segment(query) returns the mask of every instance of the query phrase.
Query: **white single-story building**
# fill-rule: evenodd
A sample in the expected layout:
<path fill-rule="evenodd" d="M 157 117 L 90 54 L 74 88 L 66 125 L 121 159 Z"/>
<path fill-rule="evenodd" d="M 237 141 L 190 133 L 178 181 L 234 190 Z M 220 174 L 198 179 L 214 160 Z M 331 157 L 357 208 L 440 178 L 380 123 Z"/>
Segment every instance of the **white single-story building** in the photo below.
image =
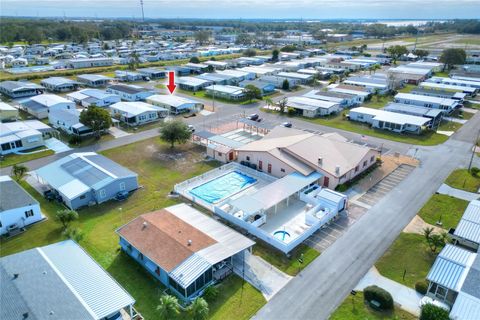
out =
<path fill-rule="evenodd" d="M 289 108 L 293 108 L 306 117 L 312 118 L 320 116 L 324 116 L 336 113 L 340 111 L 341 107 L 339 103 L 335 102 L 321 100 L 304 97 L 291 97 L 287 98 L 287 105 Z"/>
<path fill-rule="evenodd" d="M 455 109 L 459 107 L 460 105 L 458 100 L 441 98 L 437 97 L 421 95 L 414 94 L 408 93 L 399 93 L 394 97 L 394 101 L 398 103 L 409 104 L 421 106 L 429 108 L 438 109 L 442 110 L 446 114 L 451 113 Z"/>
<path fill-rule="evenodd" d="M 155 106 L 144 102 L 137 101 L 133 102 L 120 102 L 110 105 L 111 114 L 113 118 L 117 118 L 121 121 L 130 126 L 135 126 L 145 124 L 151 122 L 156 121 L 167 116 L 169 111 L 168 109 L 161 107 Z"/>
<path fill-rule="evenodd" d="M 62 92 L 73 91 L 77 89 L 79 85 L 79 83 L 73 80 L 67 78 L 61 77 L 52 77 L 41 80 L 40 84 L 46 88 L 47 90 L 55 92 Z"/>
<path fill-rule="evenodd" d="M 198 91 L 212 84 L 213 84 L 213 82 L 208 80 L 198 78 L 196 77 L 186 76 L 184 77 L 180 77 L 176 79 L 176 84 L 180 89 L 190 91 Z"/>
<path fill-rule="evenodd" d="M 66 95 L 66 98 L 86 108 L 92 105 L 100 107 L 107 107 L 114 103 L 120 102 L 121 100 L 120 96 L 112 93 L 108 93 L 108 92 L 104 90 L 94 89 L 84 89 L 79 91 L 70 93 Z"/>
<path fill-rule="evenodd" d="M 108 87 L 106 91 L 110 93 L 118 95 L 122 100 L 129 101 L 139 101 L 144 100 L 148 97 L 154 94 L 154 92 L 146 88 L 140 86 L 134 85 L 116 84 L 118 85 L 112 85 Z"/>
<path fill-rule="evenodd" d="M 18 98 L 32 96 L 42 94 L 46 89 L 42 86 L 31 82 L 17 81 L 4 81 L 0 83 L 0 93 L 1 93 L 11 98 Z"/>
<path fill-rule="evenodd" d="M 24 228 L 29 225 L 42 220 L 45 218 L 41 212 L 39 202 L 36 200 L 15 181 L 8 176 L 0 176 L 0 235 L 3 235 Z"/>
<path fill-rule="evenodd" d="M 48 117 L 48 111 L 55 109 L 75 109 L 75 103 L 69 100 L 57 95 L 51 94 L 43 94 L 32 97 L 25 101 L 21 102 L 21 107 L 26 111 L 32 115 L 39 119 L 44 119 Z"/>
<path fill-rule="evenodd" d="M 49 122 L 51 126 L 57 129 L 61 129 L 68 134 L 79 136 L 84 136 L 89 135 L 93 133 L 92 129 L 82 124 L 79 120 L 80 114 L 80 110 L 76 109 L 55 109 L 49 111 L 48 116 Z"/>
<path fill-rule="evenodd" d="M 87 86 L 92 87 L 102 87 L 106 86 L 110 83 L 109 82 L 113 80 L 113 78 L 102 75 L 92 74 L 83 74 L 77 76 L 77 80 Z"/>
<path fill-rule="evenodd" d="M 18 109 L 4 102 L 1 102 L 0 100 L 0 122 L 7 121 L 15 120 L 18 116 L 19 114 Z"/>
<path fill-rule="evenodd" d="M 171 113 L 176 114 L 187 112 L 197 112 L 203 109 L 204 106 L 203 103 L 190 99 L 178 96 L 172 95 L 152 95 L 147 98 L 146 101 L 151 104 L 156 106 L 161 107 L 168 109 Z"/>
<path fill-rule="evenodd" d="M 205 87 L 206 93 L 207 95 L 212 96 L 219 98 L 223 98 L 229 100 L 241 100 L 245 99 L 246 95 L 245 94 L 245 89 L 241 87 L 226 85 L 213 85 L 211 86 Z"/>
<path fill-rule="evenodd" d="M 51 137 L 53 129 L 39 120 L 27 120 L 25 121 L 19 121 L 4 123 L 0 123 L 0 154 L 4 155 L 5 154 L 14 153 L 32 149 L 39 147 L 44 146 L 44 138 Z"/>
<path fill-rule="evenodd" d="M 349 119 L 351 120 L 370 124 L 372 127 L 382 129 L 388 130 L 400 133 L 405 132 L 419 134 L 423 131 L 430 125 L 431 119 L 422 117 L 376 109 L 363 107 L 357 107 L 359 108 L 354 108 L 349 111 Z"/>

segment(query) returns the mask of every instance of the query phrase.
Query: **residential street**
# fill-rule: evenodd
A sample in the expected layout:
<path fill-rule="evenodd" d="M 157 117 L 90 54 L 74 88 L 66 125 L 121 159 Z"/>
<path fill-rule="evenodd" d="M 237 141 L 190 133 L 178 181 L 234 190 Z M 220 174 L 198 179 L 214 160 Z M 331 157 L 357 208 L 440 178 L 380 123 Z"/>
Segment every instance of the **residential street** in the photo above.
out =
<path fill-rule="evenodd" d="M 293 279 L 258 312 L 254 319 L 327 319 L 376 261 L 388 248 L 402 230 L 412 219 L 427 200 L 438 188 L 453 169 L 468 165 L 470 158 L 472 144 L 480 127 L 480 114 L 476 114 L 471 120 L 445 143 L 434 147 L 420 147 L 417 155 L 422 164 L 411 174 L 374 206 L 340 238 L 303 271 Z"/>

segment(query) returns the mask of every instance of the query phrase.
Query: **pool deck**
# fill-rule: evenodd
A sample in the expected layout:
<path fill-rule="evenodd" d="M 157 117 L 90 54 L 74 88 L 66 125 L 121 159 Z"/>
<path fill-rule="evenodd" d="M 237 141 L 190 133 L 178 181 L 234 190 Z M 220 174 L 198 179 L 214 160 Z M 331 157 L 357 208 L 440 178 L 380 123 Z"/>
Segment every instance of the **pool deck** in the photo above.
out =
<path fill-rule="evenodd" d="M 306 203 L 296 199 L 291 199 L 288 208 L 284 205 L 278 207 L 277 212 L 278 213 L 268 212 L 266 223 L 259 227 L 261 229 L 272 234 L 276 231 L 287 231 L 291 237 L 284 243 L 288 243 L 304 233 L 304 231 L 311 227 L 305 224 L 305 213 Z"/>

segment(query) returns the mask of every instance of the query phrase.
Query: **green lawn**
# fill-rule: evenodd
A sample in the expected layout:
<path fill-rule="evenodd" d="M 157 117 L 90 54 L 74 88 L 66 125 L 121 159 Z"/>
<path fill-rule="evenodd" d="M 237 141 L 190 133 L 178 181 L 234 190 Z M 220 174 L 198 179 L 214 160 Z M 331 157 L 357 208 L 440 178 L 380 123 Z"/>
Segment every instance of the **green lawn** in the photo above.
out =
<path fill-rule="evenodd" d="M 423 235 L 402 232 L 392 245 L 385 253 L 374 265 L 382 275 L 397 282 L 413 288 L 416 282 L 425 279 L 437 255 L 431 252 Z M 406 269 L 405 281 L 403 279 L 403 274 Z"/>
<path fill-rule="evenodd" d="M 320 255 L 317 251 L 304 244 L 300 245 L 291 252 L 291 257 L 289 258 L 283 253 L 277 250 L 273 250 L 265 244 L 258 241 L 257 240 L 257 244 L 253 247 L 253 253 L 258 256 L 259 256 L 282 271 L 292 276 L 296 275 L 315 259 Z M 299 259 L 303 253 L 303 263 L 300 262 Z"/>
<path fill-rule="evenodd" d="M 434 226 L 441 217 L 442 227 L 447 230 L 451 228 L 455 228 L 463 214 L 469 202 L 464 200 L 453 197 L 446 195 L 438 194 L 434 194 L 427 202 L 417 214 L 426 222 Z"/>
<path fill-rule="evenodd" d="M 408 93 L 412 91 L 412 90 L 417 87 L 416 86 L 411 84 L 407 84 L 402 88 L 397 91 L 403 93 Z"/>
<path fill-rule="evenodd" d="M 0 168 L 2 167 L 6 167 L 25 162 L 44 157 L 54 154 L 55 153 L 51 150 L 47 149 L 46 150 L 39 152 L 28 154 L 9 154 L 2 157 L 4 158 L 0 160 Z M 29 152 L 31 151 L 33 150 L 29 150 Z"/>
<path fill-rule="evenodd" d="M 371 99 L 371 100 L 362 104 L 362 107 L 366 107 L 370 108 L 379 109 L 385 107 L 388 103 L 393 101 L 393 96 L 389 95 L 374 95 Z"/>
<path fill-rule="evenodd" d="M 240 277 L 232 275 L 219 285 L 219 295 L 215 301 L 211 302 L 209 306 L 210 310 L 210 319 L 215 320 L 223 320 L 227 319 L 244 320 L 250 319 L 266 302 L 266 301 L 262 294 L 248 283 L 243 281 Z"/>
<path fill-rule="evenodd" d="M 440 144 L 448 140 L 448 136 L 443 135 L 430 131 L 428 131 L 420 135 L 406 134 L 400 134 L 378 129 L 372 129 L 369 125 L 347 120 L 341 113 L 331 117 L 313 118 L 303 118 L 303 120 L 348 131 L 355 132 L 364 135 L 368 135 L 389 140 L 410 144 L 421 145 L 435 145 Z"/>
<path fill-rule="evenodd" d="M 356 296 L 347 296 L 343 302 L 329 318 L 331 320 L 370 320 L 385 319 L 408 320 L 412 320 L 417 319 L 417 317 L 397 307 L 394 308 L 394 310 L 389 312 L 385 311 L 378 311 L 371 308 L 364 301 L 363 292 L 357 292 Z"/>
<path fill-rule="evenodd" d="M 450 121 L 442 121 L 439 127 L 438 126 L 438 130 L 443 131 L 456 131 L 461 128 L 462 124 L 456 122 Z"/>
<path fill-rule="evenodd" d="M 204 162 L 198 146 L 190 144 L 179 146 L 172 150 L 158 138 L 154 138 L 102 152 L 106 156 L 138 173 L 141 188 L 133 193 L 128 199 L 122 202 L 111 201 L 103 204 L 79 210 L 80 219 L 71 225 L 80 229 L 85 236 L 79 244 L 97 261 L 123 286 L 128 290 L 136 300 L 136 308 L 147 319 L 156 319 L 155 308 L 163 288 L 135 262 L 119 250 L 118 237 L 114 231 L 119 227 L 141 214 L 169 206 L 179 202 L 180 200 L 166 197 L 175 184 L 184 180 L 203 173 L 217 166 L 217 162 Z M 22 186 L 39 201 L 43 212 L 49 219 L 30 227 L 25 233 L 7 240 L 0 240 L 0 255 L 4 256 L 35 247 L 42 246 L 62 240 L 61 227 L 54 219 L 55 212 L 63 207 L 56 203 L 47 201 L 25 182 L 21 182 Z M 226 290 L 212 308 L 216 314 L 227 314 L 236 311 L 240 318 L 248 318 L 265 303 L 263 296 L 250 287 L 245 285 L 243 307 L 237 311 L 231 302 L 239 300 L 237 291 L 233 289 Z M 172 157 L 180 160 L 173 161 Z"/>
<path fill-rule="evenodd" d="M 480 187 L 480 177 L 475 177 L 470 174 L 467 169 L 458 169 L 453 171 L 446 180 L 445 183 L 451 187 L 463 190 L 470 192 L 477 192 Z"/>

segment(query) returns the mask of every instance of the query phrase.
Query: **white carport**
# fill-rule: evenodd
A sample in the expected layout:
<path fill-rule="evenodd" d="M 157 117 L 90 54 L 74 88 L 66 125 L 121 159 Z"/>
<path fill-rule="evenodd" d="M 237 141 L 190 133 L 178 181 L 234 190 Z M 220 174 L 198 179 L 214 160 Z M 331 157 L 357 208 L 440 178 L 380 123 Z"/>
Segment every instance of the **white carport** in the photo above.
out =
<path fill-rule="evenodd" d="M 311 184 L 319 180 L 322 176 L 319 172 L 314 172 L 307 176 L 305 176 L 297 172 L 295 172 L 275 181 L 260 189 L 256 193 L 249 195 L 244 195 L 230 202 L 229 204 L 234 210 L 232 211 L 242 211 L 244 217 L 246 217 L 263 212 L 273 207 L 276 214 L 278 204 L 284 200 L 285 200 L 288 207 L 290 197 Z"/>

